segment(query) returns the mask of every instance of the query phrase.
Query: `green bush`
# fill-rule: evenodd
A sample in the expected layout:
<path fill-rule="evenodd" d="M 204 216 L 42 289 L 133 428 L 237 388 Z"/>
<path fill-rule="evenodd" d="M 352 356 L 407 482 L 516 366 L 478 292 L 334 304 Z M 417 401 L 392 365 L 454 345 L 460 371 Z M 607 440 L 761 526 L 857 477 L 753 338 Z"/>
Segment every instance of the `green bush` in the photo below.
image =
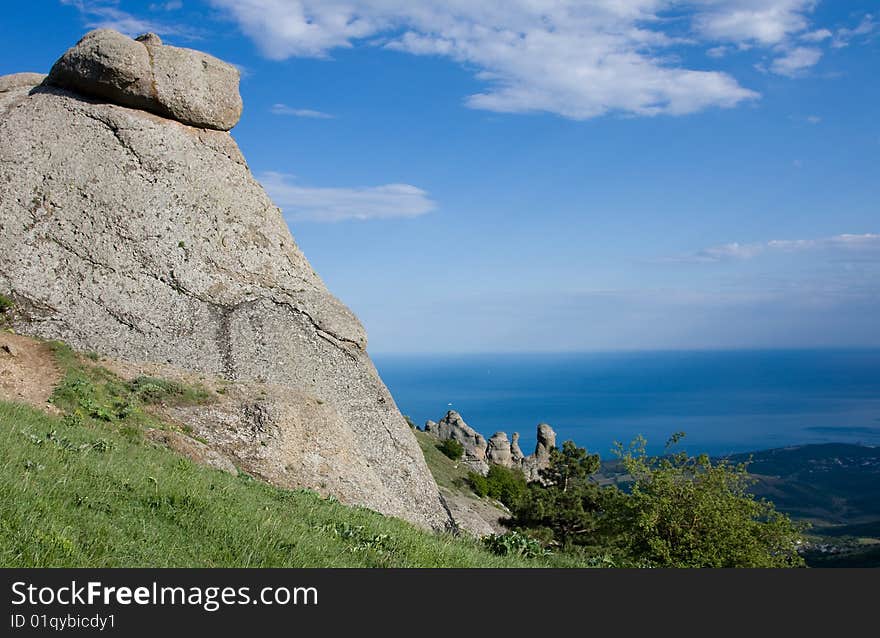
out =
<path fill-rule="evenodd" d="M 645 440 L 639 437 L 627 450 L 618 445 L 617 452 L 633 481 L 627 494 L 615 490 L 605 504 L 606 515 L 616 542 L 628 558 L 659 567 L 797 567 L 805 565 L 797 550 L 802 541 L 801 528 L 777 510 L 771 502 L 755 498 L 747 489 L 755 481 L 748 475 L 746 464 L 733 464 L 726 461 L 713 462 L 707 455 L 690 456 L 684 452 L 671 453 L 659 458 L 648 457 L 645 451 Z M 667 451 L 683 437 L 683 433 L 676 433 L 667 444 Z"/>
<path fill-rule="evenodd" d="M 437 447 L 444 455 L 453 460 L 456 461 L 461 459 L 464 453 L 464 448 L 461 443 L 453 439 L 447 439 L 440 443 Z"/>
<path fill-rule="evenodd" d="M 8 310 L 12 308 L 13 304 L 12 300 L 5 296 L 0 293 L 0 314 L 7 312 Z"/>
<path fill-rule="evenodd" d="M 744 464 L 711 461 L 707 455 L 691 456 L 683 452 L 672 453 L 669 448 L 679 442 L 683 434 L 674 434 L 663 457 L 648 457 L 644 438 L 639 437 L 628 449 L 618 445 L 616 452 L 631 481 L 626 489 L 601 485 L 593 478 L 600 466 L 599 458 L 570 441 L 551 451 L 549 466 L 541 471 L 542 481 L 529 484 L 527 494 L 512 506 L 511 526 L 569 554 L 584 557 L 598 566 L 671 567 L 794 567 L 804 565 L 796 549 L 801 545 L 801 530 L 768 501 L 758 500 L 747 491 L 751 481 Z"/>
<path fill-rule="evenodd" d="M 499 501 L 509 507 L 515 506 L 528 493 L 528 485 L 525 477 L 520 470 L 492 464 L 486 477 L 474 472 L 469 473 L 468 480 L 473 490 L 478 496 L 491 498 Z"/>

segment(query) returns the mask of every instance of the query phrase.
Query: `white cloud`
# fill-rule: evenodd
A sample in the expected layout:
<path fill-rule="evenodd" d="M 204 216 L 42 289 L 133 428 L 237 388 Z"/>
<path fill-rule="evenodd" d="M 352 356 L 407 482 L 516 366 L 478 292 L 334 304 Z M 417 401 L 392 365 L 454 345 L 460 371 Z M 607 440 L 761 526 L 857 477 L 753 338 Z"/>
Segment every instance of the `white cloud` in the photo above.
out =
<path fill-rule="evenodd" d="M 133 37 L 144 33 L 151 32 L 166 36 L 178 36 L 189 39 L 196 38 L 196 34 L 192 29 L 179 25 L 141 18 L 120 9 L 118 0 L 60 0 L 61 4 L 71 6 L 78 10 L 86 27 L 94 29 L 101 28 L 114 29 Z"/>
<path fill-rule="evenodd" d="M 879 23 L 877 22 L 872 14 L 866 14 L 862 18 L 857 26 L 853 28 L 839 28 L 835 34 L 831 45 L 836 48 L 842 48 L 848 46 L 851 40 L 858 37 L 872 35 L 878 28 Z"/>
<path fill-rule="evenodd" d="M 810 116 L 806 116 L 805 121 L 810 124 L 817 125 L 821 123 L 822 119 L 820 116 L 812 115 L 808 115 Z"/>
<path fill-rule="evenodd" d="M 696 28 L 706 39 L 736 42 L 753 42 L 763 45 L 773 45 L 781 43 L 794 33 L 802 31 L 808 27 L 809 23 L 807 16 L 817 4 L 816 0 L 701 0 L 696 3 L 703 8 L 697 11 L 694 21 Z"/>
<path fill-rule="evenodd" d="M 693 44 L 693 37 L 729 41 L 777 43 L 789 32 L 807 27 L 805 15 L 812 2 L 785 0 L 763 0 L 759 3 L 742 0 L 631 0 L 625 3 L 613 0 L 508 0 L 504 2 L 462 0 L 211 0 L 212 4 L 226 11 L 269 58 L 280 60 L 296 56 L 329 57 L 334 49 L 368 44 L 415 54 L 447 57 L 476 70 L 477 78 L 486 83 L 486 89 L 468 97 L 465 103 L 474 108 L 513 113 L 548 112 L 580 120 L 614 112 L 641 115 L 686 114 L 712 107 L 732 107 L 759 96 L 722 71 L 684 68 L 670 52 L 670 46 Z M 688 35 L 665 33 L 665 12 L 693 8 Z M 757 6 L 769 3 L 777 8 L 767 12 Z"/>
<path fill-rule="evenodd" d="M 825 28 L 801 34 L 800 39 L 809 42 L 816 43 L 821 42 L 832 37 L 833 35 L 831 31 Z"/>
<path fill-rule="evenodd" d="M 790 77 L 795 77 L 818 63 L 824 53 L 820 49 L 813 47 L 795 47 L 786 51 L 782 56 L 774 59 L 770 66 L 770 70 L 774 73 Z"/>
<path fill-rule="evenodd" d="M 858 251 L 880 252 L 880 234 L 867 233 L 863 234 L 843 234 L 817 239 L 770 240 L 766 242 L 749 244 L 731 243 L 707 248 L 699 251 L 689 256 L 667 260 L 675 262 L 716 262 L 751 259 L 772 252 L 793 252 L 811 250 Z"/>
<path fill-rule="evenodd" d="M 276 115 L 289 116 L 318 119 L 332 119 L 336 117 L 331 114 L 316 110 L 298 108 L 294 108 L 282 103 L 277 103 L 272 106 L 270 110 L 272 114 Z"/>
<path fill-rule="evenodd" d="M 309 187 L 297 184 L 292 176 L 276 172 L 265 172 L 258 176 L 260 181 L 275 203 L 281 208 L 289 219 L 296 221 L 334 222 L 351 219 L 360 220 L 418 217 L 435 209 L 436 205 L 424 190 L 408 184 L 391 184 L 371 187 L 345 188 Z"/>

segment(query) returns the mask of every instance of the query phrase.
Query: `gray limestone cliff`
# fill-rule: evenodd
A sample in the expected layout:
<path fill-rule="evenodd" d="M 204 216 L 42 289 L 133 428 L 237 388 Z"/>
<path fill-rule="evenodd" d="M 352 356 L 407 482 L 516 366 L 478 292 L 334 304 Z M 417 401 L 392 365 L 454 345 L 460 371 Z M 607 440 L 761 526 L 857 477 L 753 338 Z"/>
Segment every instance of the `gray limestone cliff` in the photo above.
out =
<path fill-rule="evenodd" d="M 68 342 L 73 347 L 125 361 L 154 363 L 225 378 L 238 386 L 231 399 L 188 416 L 201 436 L 245 470 L 285 487 L 307 487 L 429 528 L 446 528 L 450 519 L 416 441 L 367 355 L 365 331 L 355 316 L 329 292 L 297 246 L 279 211 L 253 176 L 229 132 L 241 115 L 237 70 L 211 56 L 162 44 L 152 35 L 136 41 L 109 30 L 89 33 L 56 63 L 48 77 L 28 73 L 0 78 L 0 293 L 14 301 L 13 326 L 20 333 Z"/>

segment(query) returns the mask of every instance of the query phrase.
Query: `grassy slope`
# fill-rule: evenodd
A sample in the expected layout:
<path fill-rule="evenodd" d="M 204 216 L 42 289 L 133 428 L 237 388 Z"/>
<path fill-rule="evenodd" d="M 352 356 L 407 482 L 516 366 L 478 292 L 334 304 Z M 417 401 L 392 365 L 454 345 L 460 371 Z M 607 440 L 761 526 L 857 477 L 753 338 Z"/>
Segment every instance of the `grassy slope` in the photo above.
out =
<path fill-rule="evenodd" d="M 462 492 L 470 496 L 476 497 L 467 486 L 467 478 L 469 471 L 466 465 L 460 462 L 455 462 L 440 451 L 437 447 L 438 440 L 431 435 L 420 431 L 414 431 L 427 463 L 437 484 L 453 491 Z"/>
<path fill-rule="evenodd" d="M 546 565 L 548 559 L 530 560 L 493 556 L 474 541 L 427 533 L 399 520 L 361 508 L 350 508 L 311 492 L 281 490 L 242 475 L 235 477 L 198 465 L 143 440 L 142 428 L 159 425 L 145 406 L 155 389 L 145 393 L 60 347 L 55 352 L 67 375 L 52 399 L 67 415 L 57 418 L 20 404 L 0 403 L 0 566 L 89 566 L 372 567 L 513 567 Z M 174 389 L 164 400 L 202 401 L 211 399 L 198 390 Z"/>

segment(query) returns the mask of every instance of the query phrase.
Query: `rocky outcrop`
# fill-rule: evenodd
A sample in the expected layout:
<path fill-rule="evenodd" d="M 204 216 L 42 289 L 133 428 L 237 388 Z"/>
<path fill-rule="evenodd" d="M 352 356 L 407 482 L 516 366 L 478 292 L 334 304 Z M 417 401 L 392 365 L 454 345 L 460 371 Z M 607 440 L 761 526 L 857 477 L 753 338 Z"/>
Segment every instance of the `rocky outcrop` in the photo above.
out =
<path fill-rule="evenodd" d="M 460 442 L 464 448 L 463 461 L 475 471 L 486 474 L 491 464 L 521 469 L 529 481 L 540 481 L 540 471 L 549 465 L 550 452 L 556 445 L 556 433 L 549 424 L 542 423 L 537 426 L 537 441 L 535 452 L 529 456 L 524 456 L 519 445 L 519 433 L 514 432 L 510 441 L 505 432 L 495 432 L 487 442 L 478 432 L 466 424 L 458 412 L 449 411 L 439 423 L 430 420 L 425 423 L 424 431 L 435 436 L 440 440 L 453 439 Z"/>
<path fill-rule="evenodd" d="M 537 426 L 537 442 L 534 454 L 522 460 L 522 469 L 529 481 L 535 481 L 540 479 L 540 471 L 549 465 L 550 452 L 556 445 L 556 433 L 549 424 L 542 423 Z"/>
<path fill-rule="evenodd" d="M 467 425 L 458 412 L 450 410 L 437 424 L 429 420 L 425 425 L 425 431 L 436 436 L 441 440 L 452 439 L 462 444 L 464 450 L 463 462 L 477 472 L 484 474 L 488 473 L 487 452 L 487 442 L 483 436 Z"/>
<path fill-rule="evenodd" d="M 110 29 L 98 29 L 87 34 L 58 60 L 49 73 L 48 82 L 82 95 L 104 99 L 113 103 L 149 111 L 194 126 L 229 131 L 239 121 L 242 111 L 242 102 L 239 92 L 239 71 L 233 66 L 202 52 L 164 45 L 156 34 L 147 34 L 135 40 Z"/>
<path fill-rule="evenodd" d="M 513 467 L 513 456 L 510 442 L 505 432 L 497 432 L 492 435 L 488 441 L 486 457 L 488 462 L 509 467 Z"/>
<path fill-rule="evenodd" d="M 520 465 L 525 457 L 519 445 L 519 441 L 520 435 L 518 432 L 513 432 L 511 439 L 511 454 L 512 462 L 516 465 Z"/>
<path fill-rule="evenodd" d="M 285 487 L 307 487 L 426 527 L 445 528 L 450 520 L 417 443 L 366 353 L 366 334 L 356 317 L 328 291 L 297 246 L 280 213 L 251 174 L 233 138 L 222 130 L 237 122 L 237 77 L 208 56 L 157 44 L 153 38 L 140 43 L 103 30 L 87 36 L 53 68 L 52 78 L 38 86 L 21 86 L 41 79 L 0 78 L 0 104 L 0 293 L 15 303 L 8 319 L 17 332 L 66 342 L 74 347 L 124 361 L 156 363 L 223 378 L 243 387 L 234 401 L 190 414 L 198 435 L 234 458 L 237 466 Z"/>

